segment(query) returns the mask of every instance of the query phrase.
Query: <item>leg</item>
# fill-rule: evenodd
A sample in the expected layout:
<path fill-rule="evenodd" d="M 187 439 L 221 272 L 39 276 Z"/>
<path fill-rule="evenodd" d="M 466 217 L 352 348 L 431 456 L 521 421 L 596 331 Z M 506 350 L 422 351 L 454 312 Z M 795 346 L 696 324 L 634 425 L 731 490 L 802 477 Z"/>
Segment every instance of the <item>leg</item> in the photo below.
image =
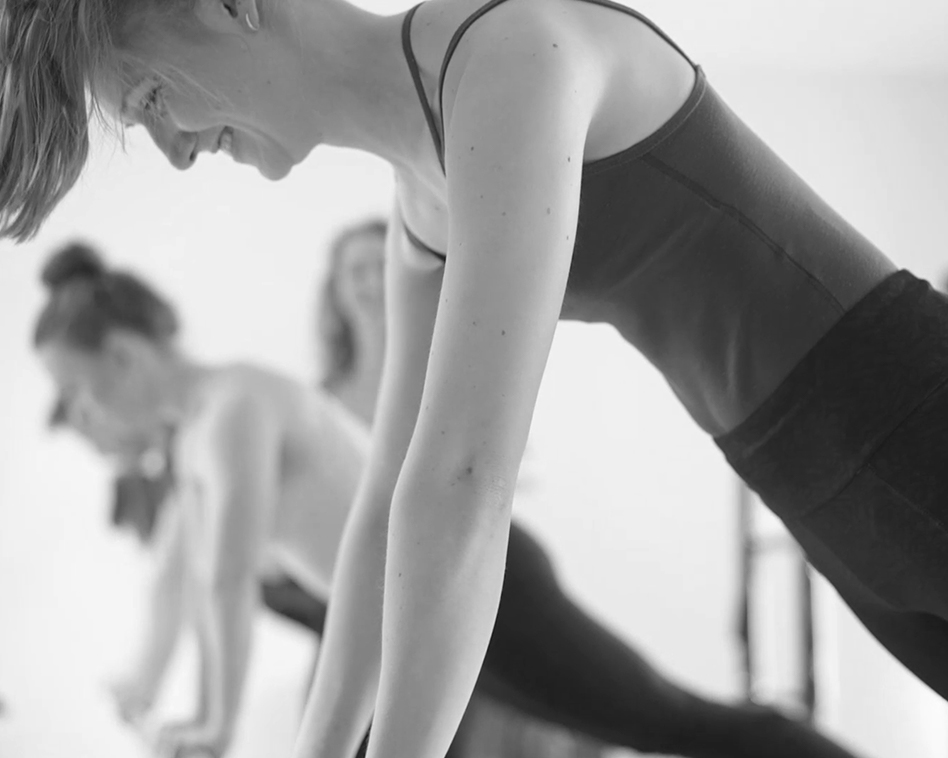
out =
<path fill-rule="evenodd" d="M 787 524 L 815 567 L 828 579 L 867 629 L 904 665 L 943 698 L 948 699 L 948 626 L 944 606 L 948 598 L 948 578 L 943 556 L 948 555 L 948 533 L 901 496 L 870 466 L 832 502 L 799 520 Z"/>
<path fill-rule="evenodd" d="M 663 678 L 637 653 L 589 617 L 562 593 L 546 555 L 525 533 L 513 527 L 504 587 L 496 624 L 478 687 L 484 692 L 537 717 L 586 734 L 604 742 L 648 752 L 710 758 L 810 757 L 845 758 L 852 755 L 806 727 L 770 710 L 752 706 L 731 707 L 706 701 L 682 690 Z"/>
<path fill-rule="evenodd" d="M 318 636 L 322 635 L 327 609 L 327 603 L 313 596 L 289 577 L 284 576 L 278 579 L 265 581 L 262 585 L 262 598 L 266 606 L 276 613 L 300 625 L 313 632 Z"/>
<path fill-rule="evenodd" d="M 473 695 L 460 726 L 453 747 L 458 747 L 454 755 L 463 758 L 604 758 L 605 752 L 602 744 L 587 737 L 526 715 L 520 710 L 498 701 L 477 690 Z"/>
<path fill-rule="evenodd" d="M 302 626 L 312 632 L 318 637 L 322 636 L 328 607 L 326 602 L 313 596 L 289 577 L 284 576 L 279 579 L 264 582 L 261 589 L 263 599 L 266 606 L 276 613 Z M 304 702 L 311 688 L 316 669 L 317 656 L 316 655 L 310 668 L 304 695 Z M 369 736 L 368 732 L 360 745 L 356 758 L 365 758 Z M 453 744 L 446 758 L 454 758 L 458 751 Z"/>
<path fill-rule="evenodd" d="M 287 575 L 278 579 L 262 582 L 261 593 L 265 605 L 275 613 L 302 626 L 320 638 L 323 632 L 327 610 L 326 602 L 313 596 Z M 304 704 L 311 690 L 316 671 L 317 655 L 314 655 L 305 684 L 303 699 Z"/>
<path fill-rule="evenodd" d="M 741 426 L 716 440 L 731 464 L 785 523 L 806 551 L 812 563 L 836 588 L 866 626 L 908 669 L 948 700 L 948 511 L 948 376 L 948 299 L 903 271 L 861 301 L 806 355 L 780 387 Z"/>
<path fill-rule="evenodd" d="M 948 669 L 948 622 L 941 618 L 924 612 L 889 612 L 873 607 L 861 607 L 855 603 L 848 603 L 865 626 L 897 659 L 942 697 L 948 697 L 945 673 Z"/>
<path fill-rule="evenodd" d="M 870 632 L 903 664 L 944 699 L 948 699 L 948 499 L 948 383 L 935 391 L 885 439 L 846 487 L 827 502 L 799 517 L 784 519 L 816 567 L 830 581 Z"/>

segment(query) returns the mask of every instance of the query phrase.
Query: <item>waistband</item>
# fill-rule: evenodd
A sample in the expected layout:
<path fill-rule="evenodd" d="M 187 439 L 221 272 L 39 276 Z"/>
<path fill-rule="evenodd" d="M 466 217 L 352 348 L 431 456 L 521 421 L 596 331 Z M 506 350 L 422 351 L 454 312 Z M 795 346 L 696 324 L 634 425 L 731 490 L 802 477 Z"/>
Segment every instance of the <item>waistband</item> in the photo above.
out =
<path fill-rule="evenodd" d="M 899 424 L 948 378 L 948 298 L 904 269 L 887 277 L 842 317 L 804 357 L 775 391 L 739 426 L 714 440 L 736 472 L 781 516 L 799 516 L 824 504 L 844 487 Z"/>

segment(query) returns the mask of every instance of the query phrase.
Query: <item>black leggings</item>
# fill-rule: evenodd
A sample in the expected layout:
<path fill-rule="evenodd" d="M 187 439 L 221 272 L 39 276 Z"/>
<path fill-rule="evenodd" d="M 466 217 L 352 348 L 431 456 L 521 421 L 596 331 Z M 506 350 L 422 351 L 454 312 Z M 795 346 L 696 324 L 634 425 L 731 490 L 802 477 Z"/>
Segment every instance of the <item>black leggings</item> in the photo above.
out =
<path fill-rule="evenodd" d="M 817 569 L 826 576 L 871 633 L 913 673 L 948 700 L 948 423 L 948 298 L 904 270 L 888 278 L 848 312 L 810 352 L 768 400 L 734 431 L 716 440 L 733 467 L 786 524 Z"/>
<path fill-rule="evenodd" d="M 607 743 L 650 753 L 709 758 L 852 758 L 851 754 L 802 724 L 761 706 L 716 704 L 689 693 L 662 678 L 640 655 L 578 608 L 562 591 L 545 551 L 516 523 L 511 529 L 505 578 L 496 622 L 476 691 L 526 714 Z M 288 605 L 288 591 L 264 588 L 264 599 L 270 607 L 321 634 L 326 608 L 304 594 L 300 607 Z"/>

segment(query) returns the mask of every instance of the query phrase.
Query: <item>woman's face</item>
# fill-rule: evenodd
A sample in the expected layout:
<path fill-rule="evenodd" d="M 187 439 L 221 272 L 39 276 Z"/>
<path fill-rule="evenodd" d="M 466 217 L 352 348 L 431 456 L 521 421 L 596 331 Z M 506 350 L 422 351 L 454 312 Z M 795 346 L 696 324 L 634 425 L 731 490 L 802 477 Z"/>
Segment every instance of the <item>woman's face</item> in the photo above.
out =
<path fill-rule="evenodd" d="M 72 410 L 69 404 L 63 403 L 67 411 L 66 425 L 82 437 L 95 448 L 98 453 L 116 460 L 122 469 L 134 468 L 145 454 L 160 444 L 160 436 L 156 430 L 151 432 L 126 425 L 114 418 L 88 408 L 81 412 Z"/>
<path fill-rule="evenodd" d="M 295 66 L 287 48 L 266 31 L 250 31 L 243 19 L 233 18 L 222 0 L 196 0 L 192 17 L 151 18 L 140 24 L 146 30 L 138 34 L 130 53 L 136 59 L 135 72 L 125 76 L 124 82 L 109 77 L 98 80 L 95 93 L 106 109 L 127 125 L 143 125 L 156 145 L 174 166 L 183 170 L 193 165 L 199 154 L 223 152 L 237 162 L 255 166 L 264 177 L 276 180 L 284 177 L 295 164 L 303 160 L 317 142 L 312 133 L 312 119 L 301 119 L 301 94 L 293 89 L 292 77 L 287 72 Z M 163 77 L 153 72 L 167 72 Z"/>
<path fill-rule="evenodd" d="M 58 340 L 52 340 L 39 348 L 40 358 L 57 388 L 58 395 L 65 407 L 67 424 L 89 436 L 100 433 L 105 436 L 119 433 L 121 429 L 157 427 L 160 422 L 158 388 L 152 371 L 142 364 L 141 357 L 123 345 L 106 343 L 100 351 L 92 352 L 74 348 Z"/>
<path fill-rule="evenodd" d="M 336 276 L 336 287 L 341 306 L 349 314 L 355 316 L 360 315 L 374 317 L 382 317 L 384 313 L 384 238 L 376 232 L 368 232 L 358 235 L 347 241 L 340 254 Z"/>

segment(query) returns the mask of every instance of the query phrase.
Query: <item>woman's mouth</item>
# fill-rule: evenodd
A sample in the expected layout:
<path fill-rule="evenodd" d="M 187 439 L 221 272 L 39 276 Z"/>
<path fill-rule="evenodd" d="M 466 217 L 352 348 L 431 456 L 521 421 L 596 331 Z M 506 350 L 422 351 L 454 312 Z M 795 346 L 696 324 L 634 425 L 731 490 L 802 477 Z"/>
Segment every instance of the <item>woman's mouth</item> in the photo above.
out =
<path fill-rule="evenodd" d="M 225 127 L 220 134 L 217 145 L 218 150 L 222 151 L 233 157 L 233 130 L 229 127 Z"/>

